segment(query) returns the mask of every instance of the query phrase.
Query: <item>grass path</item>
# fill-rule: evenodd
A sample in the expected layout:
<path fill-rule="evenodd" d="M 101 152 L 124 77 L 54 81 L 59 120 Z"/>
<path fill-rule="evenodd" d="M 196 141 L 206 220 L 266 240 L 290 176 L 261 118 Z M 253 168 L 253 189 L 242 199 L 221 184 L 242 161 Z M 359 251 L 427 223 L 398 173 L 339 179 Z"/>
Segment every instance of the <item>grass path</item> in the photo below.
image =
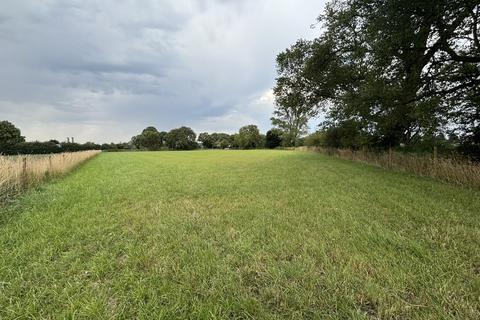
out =
<path fill-rule="evenodd" d="M 480 319 L 480 192 L 311 153 L 280 151 L 195 151 L 191 152 L 104 153 L 62 179 L 28 192 L 13 204 L 0 210 L 0 319 L 24 318 L 127 319 L 137 318 L 174 319 L 304 318 L 309 319 L 341 318 L 366 319 Z"/>

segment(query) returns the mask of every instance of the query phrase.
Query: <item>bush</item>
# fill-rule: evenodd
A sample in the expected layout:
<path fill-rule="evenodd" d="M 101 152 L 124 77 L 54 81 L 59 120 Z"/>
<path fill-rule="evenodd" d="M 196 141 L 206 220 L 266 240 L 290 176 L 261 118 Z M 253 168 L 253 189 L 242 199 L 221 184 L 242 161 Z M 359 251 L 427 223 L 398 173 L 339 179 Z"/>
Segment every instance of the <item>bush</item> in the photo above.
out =
<path fill-rule="evenodd" d="M 325 144 L 325 133 L 320 131 L 318 131 L 308 135 L 305 139 L 305 146 L 316 147 L 324 146 Z"/>

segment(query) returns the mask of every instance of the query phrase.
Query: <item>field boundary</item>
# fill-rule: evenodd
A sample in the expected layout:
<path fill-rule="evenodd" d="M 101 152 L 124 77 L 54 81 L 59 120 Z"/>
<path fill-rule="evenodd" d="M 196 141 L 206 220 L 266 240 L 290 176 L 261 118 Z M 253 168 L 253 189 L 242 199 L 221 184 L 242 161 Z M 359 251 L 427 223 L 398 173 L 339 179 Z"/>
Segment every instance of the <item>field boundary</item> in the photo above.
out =
<path fill-rule="evenodd" d="M 298 151 L 303 151 L 316 152 L 343 159 L 361 162 L 388 169 L 405 172 L 412 173 L 419 176 L 434 178 L 446 182 L 471 187 L 480 188 L 480 165 L 461 158 L 448 158 L 439 156 L 434 151 L 431 156 L 405 153 L 398 152 L 391 150 L 383 152 L 377 152 L 365 150 L 339 149 L 334 148 L 312 147 L 304 147 L 294 148 Z"/>
<path fill-rule="evenodd" d="M 15 195 L 28 188 L 39 184 L 52 178 L 60 176 L 72 170 L 82 163 L 102 152 L 98 150 L 92 150 L 88 151 L 72 152 L 54 154 L 36 155 L 0 156 L 0 204 Z"/>

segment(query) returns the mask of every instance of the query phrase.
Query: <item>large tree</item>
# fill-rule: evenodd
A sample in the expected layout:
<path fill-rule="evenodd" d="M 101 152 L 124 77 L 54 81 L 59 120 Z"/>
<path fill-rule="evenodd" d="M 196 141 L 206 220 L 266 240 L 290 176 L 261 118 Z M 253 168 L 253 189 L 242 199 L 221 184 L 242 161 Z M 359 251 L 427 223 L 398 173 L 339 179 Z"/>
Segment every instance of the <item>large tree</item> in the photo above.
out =
<path fill-rule="evenodd" d="M 162 139 L 162 135 L 154 126 L 149 126 L 143 130 L 141 134 L 136 136 L 131 139 L 133 143 L 137 148 L 151 150 L 158 150 L 162 147 L 163 143 Z"/>
<path fill-rule="evenodd" d="M 274 92 L 276 105 L 272 119 L 272 124 L 283 131 L 283 143 L 287 146 L 294 146 L 297 140 L 302 134 L 306 132 L 308 120 L 317 114 L 318 110 L 318 100 L 314 99 L 307 89 L 310 83 L 306 77 L 304 77 L 302 69 L 305 63 L 310 56 L 309 43 L 300 40 L 296 45 L 277 56 L 277 71 L 279 75 L 274 88 Z"/>
<path fill-rule="evenodd" d="M 399 0 L 346 0 L 329 2 L 325 12 L 319 19 L 323 32 L 316 40 L 298 42 L 279 56 L 279 77 L 276 87 L 287 86 L 279 92 L 275 92 L 278 100 L 286 95 L 282 92 L 296 93 L 294 107 L 282 102 L 281 106 L 293 113 L 301 106 L 317 107 L 326 112 L 329 127 L 341 125 L 344 121 L 356 122 L 355 127 L 371 137 L 367 140 L 379 146 L 393 146 L 413 143 L 426 137 L 432 137 L 452 127 L 460 128 L 459 121 L 463 124 L 462 133 L 471 132 L 479 123 L 473 120 L 477 114 L 472 105 L 476 99 L 475 91 L 480 82 L 479 7 L 478 1 L 464 0 L 443 0 L 421 1 Z M 285 81 L 285 70 L 292 70 Z"/>
<path fill-rule="evenodd" d="M 173 129 L 167 134 L 166 139 L 167 146 L 172 149 L 181 150 L 190 150 L 195 149 L 199 146 L 196 142 L 196 134 L 191 128 L 183 126 L 179 128 Z"/>
<path fill-rule="evenodd" d="M 198 137 L 198 141 L 201 142 L 203 148 L 211 149 L 214 145 L 214 139 L 211 135 L 206 132 L 202 132 L 204 133 L 200 133 Z"/>
<path fill-rule="evenodd" d="M 231 147 L 233 143 L 233 138 L 231 135 L 224 133 L 212 133 L 211 135 L 213 142 L 213 148 L 219 149 L 223 149 Z"/>
<path fill-rule="evenodd" d="M 239 148 L 244 149 L 252 149 L 256 148 L 263 147 L 262 142 L 262 138 L 259 131 L 258 127 L 255 125 L 248 125 L 239 129 L 239 133 L 235 137 L 235 142 Z"/>
<path fill-rule="evenodd" d="M 228 134 L 224 133 L 216 133 L 216 132 L 209 134 L 205 132 L 199 135 L 198 140 L 198 141 L 202 143 L 203 147 L 208 148 L 223 149 L 231 147 L 233 142 L 232 140 L 232 136 Z"/>
<path fill-rule="evenodd" d="M 11 123 L 7 121 L 0 121 L 0 154 L 4 150 L 6 150 L 16 145 L 25 141 L 25 138 L 21 135 L 21 131 L 17 128 Z"/>

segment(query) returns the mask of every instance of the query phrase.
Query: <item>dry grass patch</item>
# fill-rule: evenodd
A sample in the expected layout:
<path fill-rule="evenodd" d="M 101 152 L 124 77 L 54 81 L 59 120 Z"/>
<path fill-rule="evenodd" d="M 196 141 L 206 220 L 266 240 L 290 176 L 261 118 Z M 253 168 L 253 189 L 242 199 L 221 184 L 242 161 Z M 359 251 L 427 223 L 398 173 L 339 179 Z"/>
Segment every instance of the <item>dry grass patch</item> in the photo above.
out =
<path fill-rule="evenodd" d="M 87 151 L 66 153 L 46 155 L 32 155 L 10 156 L 0 156 L 0 201 L 4 200 L 13 195 L 26 188 L 37 184 L 44 181 L 49 178 L 64 174 L 83 162 L 102 152 L 97 150 L 91 151 Z"/>
<path fill-rule="evenodd" d="M 474 163 L 460 157 L 454 158 L 438 157 L 434 155 L 425 155 L 409 154 L 391 151 L 389 152 L 375 152 L 363 150 L 339 149 L 315 147 L 301 147 L 297 150 L 319 152 L 340 158 L 368 163 L 381 167 L 412 173 L 417 175 L 435 178 L 446 182 L 475 187 L 480 187 L 480 165 Z"/>

